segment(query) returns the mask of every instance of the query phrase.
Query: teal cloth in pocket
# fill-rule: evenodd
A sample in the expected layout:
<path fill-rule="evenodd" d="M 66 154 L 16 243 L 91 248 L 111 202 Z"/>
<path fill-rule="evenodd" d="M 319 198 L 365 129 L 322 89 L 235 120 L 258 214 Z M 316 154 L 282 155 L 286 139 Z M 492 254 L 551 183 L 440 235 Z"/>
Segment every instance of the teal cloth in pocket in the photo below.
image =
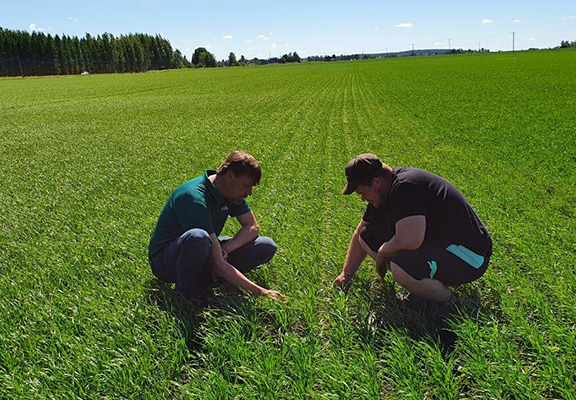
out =
<path fill-rule="evenodd" d="M 479 269 L 483 265 L 484 261 L 484 257 L 477 254 L 470 250 L 464 246 L 452 244 L 445 249 L 458 257 L 473 267 Z"/>

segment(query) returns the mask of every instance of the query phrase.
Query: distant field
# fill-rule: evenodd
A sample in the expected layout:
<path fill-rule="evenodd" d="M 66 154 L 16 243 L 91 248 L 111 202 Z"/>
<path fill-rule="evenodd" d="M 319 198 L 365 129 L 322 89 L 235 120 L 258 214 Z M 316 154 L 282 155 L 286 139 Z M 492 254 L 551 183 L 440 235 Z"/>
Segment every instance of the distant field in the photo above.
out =
<path fill-rule="evenodd" d="M 467 398 L 576 398 L 576 75 L 576 51 L 535 52 L 413 58 L 264 67 L 169 71 L 140 74 L 0 79 L 0 398 L 4 399 L 305 398 L 319 399 L 374 398 L 450 399 Z M 490 269 L 480 281 L 456 289 L 465 305 L 465 314 L 451 318 L 452 342 L 425 325 L 422 317 L 395 302 L 391 276 L 381 282 L 371 261 L 364 263 L 348 293 L 338 293 L 330 284 L 341 269 L 351 235 L 364 207 L 358 196 L 342 196 L 344 166 L 355 154 L 375 152 L 391 165 L 420 167 L 444 176 L 461 189 L 493 235 L 495 246 Z M 283 292 L 290 300 L 285 306 L 225 288 L 214 305 L 198 314 L 151 274 L 147 261 L 147 243 L 167 196 L 181 183 L 214 167 L 233 149 L 245 149 L 261 161 L 265 175 L 250 201 L 264 235 L 271 236 L 280 247 L 275 259 L 250 276 L 260 283 Z M 237 222 L 229 221 L 226 233 L 235 231 Z"/>

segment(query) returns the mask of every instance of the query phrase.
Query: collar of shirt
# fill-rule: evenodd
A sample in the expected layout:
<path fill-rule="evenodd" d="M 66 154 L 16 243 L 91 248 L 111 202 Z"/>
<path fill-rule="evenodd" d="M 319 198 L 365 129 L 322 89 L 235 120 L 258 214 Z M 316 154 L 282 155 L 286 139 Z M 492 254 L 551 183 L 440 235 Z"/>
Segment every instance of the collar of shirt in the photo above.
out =
<path fill-rule="evenodd" d="M 209 179 L 209 176 L 216 174 L 216 170 L 206 170 L 204 177 L 204 182 L 209 194 L 214 202 L 215 202 L 219 209 L 223 208 L 228 202 L 218 191 L 213 184 Z"/>

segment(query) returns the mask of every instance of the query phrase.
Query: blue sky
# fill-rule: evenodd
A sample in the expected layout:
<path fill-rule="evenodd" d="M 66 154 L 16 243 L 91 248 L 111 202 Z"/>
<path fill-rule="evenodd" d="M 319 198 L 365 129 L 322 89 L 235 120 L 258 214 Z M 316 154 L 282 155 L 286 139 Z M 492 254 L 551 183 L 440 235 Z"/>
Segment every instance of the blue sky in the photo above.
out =
<path fill-rule="evenodd" d="M 213 0 L 195 1 L 173 0 L 118 0 L 80 1 L 0 0 L 0 27 L 17 30 L 40 30 L 48 33 L 81 36 L 88 32 L 93 35 L 108 32 L 117 35 L 135 33 L 160 34 L 189 57 L 197 46 L 207 47 L 220 59 L 226 58 L 231 51 L 249 58 L 275 56 L 294 51 L 303 56 L 313 55 L 366 53 L 409 50 L 414 43 L 415 49 L 436 48 L 448 48 L 449 41 L 452 48 L 471 48 L 486 47 L 493 51 L 512 49 L 512 31 L 516 32 L 516 49 L 558 46 L 561 40 L 576 40 L 576 1 L 456 1 L 336 1 L 229 1 Z"/>

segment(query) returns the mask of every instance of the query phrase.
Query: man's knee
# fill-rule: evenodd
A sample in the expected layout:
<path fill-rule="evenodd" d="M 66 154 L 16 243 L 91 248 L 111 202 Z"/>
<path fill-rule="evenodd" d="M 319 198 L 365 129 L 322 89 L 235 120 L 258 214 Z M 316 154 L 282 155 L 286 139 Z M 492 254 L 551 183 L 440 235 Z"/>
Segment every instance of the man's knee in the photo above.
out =
<path fill-rule="evenodd" d="M 367 244 L 364 240 L 360 234 L 358 237 L 358 240 L 362 249 L 367 253 L 369 254 L 371 251 L 371 250 Z"/>
<path fill-rule="evenodd" d="M 374 259 L 376 258 L 377 252 L 371 249 L 364 239 L 362 233 L 364 233 L 366 229 L 366 227 L 365 226 L 358 237 L 358 240 L 361 247 L 363 251 L 367 253 L 368 255 Z"/>
<path fill-rule="evenodd" d="M 275 242 L 271 238 L 267 237 L 259 237 L 255 240 L 257 245 L 256 247 L 258 252 L 257 257 L 260 264 L 267 263 L 272 259 L 275 254 L 277 250 L 277 246 Z"/>
<path fill-rule="evenodd" d="M 194 228 L 187 231 L 180 236 L 179 241 L 180 245 L 187 249 L 193 249 L 204 252 L 208 255 L 210 251 L 211 247 L 211 239 L 209 234 L 204 229 Z"/>
<path fill-rule="evenodd" d="M 418 281 L 412 277 L 397 264 L 393 262 L 390 262 L 390 270 L 394 280 L 397 283 L 401 286 L 406 288 L 412 284 Z"/>
<path fill-rule="evenodd" d="M 384 237 L 380 232 L 373 228 L 369 228 L 369 226 L 364 226 L 359 233 L 358 237 L 361 248 L 369 255 L 375 260 L 379 249 L 384 242 Z"/>

